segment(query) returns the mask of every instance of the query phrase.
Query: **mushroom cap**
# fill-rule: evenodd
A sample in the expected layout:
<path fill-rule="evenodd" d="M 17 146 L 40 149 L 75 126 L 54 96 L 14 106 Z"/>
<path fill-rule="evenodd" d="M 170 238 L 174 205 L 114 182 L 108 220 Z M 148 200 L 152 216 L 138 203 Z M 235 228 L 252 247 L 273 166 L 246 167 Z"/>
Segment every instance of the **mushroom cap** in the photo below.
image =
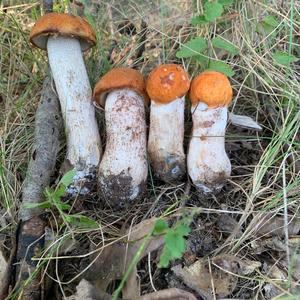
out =
<path fill-rule="evenodd" d="M 197 104 L 199 102 L 203 102 L 209 106 L 207 107 L 213 108 L 221 106 L 226 106 L 232 101 L 233 91 L 229 81 L 227 77 L 223 74 L 219 72 L 213 71 L 205 71 L 200 74 L 192 80 L 189 96 L 190 99 L 193 104 Z"/>
<path fill-rule="evenodd" d="M 118 89 L 124 89 L 126 88 L 131 89 L 138 93 L 138 94 L 144 98 L 145 102 L 148 102 L 148 96 L 146 92 L 145 85 L 145 81 L 143 75 L 138 71 L 130 68 L 122 67 L 118 67 L 120 68 L 115 68 L 111 70 L 107 73 L 99 80 L 94 89 L 93 96 L 95 101 L 103 107 L 105 106 L 105 102 L 107 94 L 111 91 Z"/>
<path fill-rule="evenodd" d="M 147 92 L 151 100 L 160 103 L 167 103 L 171 102 L 176 99 L 184 96 L 189 89 L 190 85 L 190 81 L 188 75 L 181 66 L 174 64 L 165 64 L 157 67 L 151 71 L 149 75 L 147 80 L 146 85 Z"/>
<path fill-rule="evenodd" d="M 48 13 L 41 17 L 35 24 L 32 29 L 30 33 L 30 42 L 37 47 L 38 47 L 46 51 L 47 47 L 47 41 L 49 36 L 61 35 L 63 36 L 76 38 L 80 41 L 82 52 L 87 50 L 96 44 L 96 36 L 92 28 L 86 20 L 80 17 L 62 13 Z"/>

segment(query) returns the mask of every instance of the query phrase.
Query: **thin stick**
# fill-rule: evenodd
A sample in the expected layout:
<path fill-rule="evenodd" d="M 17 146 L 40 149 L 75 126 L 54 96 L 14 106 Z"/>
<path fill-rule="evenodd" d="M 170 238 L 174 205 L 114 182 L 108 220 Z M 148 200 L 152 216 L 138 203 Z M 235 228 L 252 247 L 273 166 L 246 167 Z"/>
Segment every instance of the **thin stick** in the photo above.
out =
<path fill-rule="evenodd" d="M 59 102 L 57 97 L 51 80 L 48 76 L 44 81 L 42 92 L 41 100 L 36 113 L 35 128 L 35 142 L 31 159 L 29 163 L 27 172 L 23 187 L 22 200 L 22 206 L 19 213 L 20 229 L 18 236 L 18 245 L 16 257 L 17 262 L 16 275 L 17 288 L 21 288 L 23 300 L 30 299 L 40 299 L 40 294 L 41 290 L 40 285 L 41 276 L 40 272 L 36 272 L 37 261 L 31 259 L 38 253 L 40 253 L 44 245 L 44 235 L 45 221 L 42 216 L 43 210 L 39 208 L 27 208 L 26 203 L 41 203 L 44 199 L 44 191 L 45 187 L 49 186 L 51 177 L 54 172 L 57 154 L 59 147 L 59 136 L 62 125 Z M 33 273 L 37 273 L 29 284 L 25 284 L 27 280 Z"/>

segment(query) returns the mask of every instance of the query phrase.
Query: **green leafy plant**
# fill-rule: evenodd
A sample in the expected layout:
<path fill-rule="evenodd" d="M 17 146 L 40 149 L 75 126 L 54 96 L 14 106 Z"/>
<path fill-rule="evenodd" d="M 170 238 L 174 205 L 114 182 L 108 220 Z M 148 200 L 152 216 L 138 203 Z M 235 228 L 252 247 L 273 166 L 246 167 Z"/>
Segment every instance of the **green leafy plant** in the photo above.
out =
<path fill-rule="evenodd" d="M 281 65 L 288 66 L 291 64 L 289 63 L 297 62 L 299 59 L 293 55 L 282 51 L 275 51 L 272 56 L 274 62 Z"/>
<path fill-rule="evenodd" d="M 214 2 L 206 2 L 204 6 L 204 16 L 206 20 L 211 22 L 217 20 L 215 19 L 221 16 L 223 12 L 223 5 L 217 1 L 212 1 Z"/>
<path fill-rule="evenodd" d="M 220 60 L 214 59 L 210 59 L 211 53 L 212 53 L 211 48 L 216 49 L 220 49 L 226 52 L 231 55 L 236 55 L 240 52 L 239 48 L 232 43 L 228 41 L 220 36 L 215 36 L 209 44 L 207 39 L 200 37 L 193 38 L 183 44 L 176 54 L 176 58 L 191 58 L 197 61 L 200 65 L 202 69 L 207 69 L 220 72 L 224 74 L 229 77 L 233 76 L 235 73 L 231 66 L 225 62 Z M 208 24 L 216 19 L 221 16 L 227 6 L 231 5 L 235 1 L 231 0 L 216 0 L 214 1 L 206 1 L 204 5 L 204 14 L 196 17 L 192 18 L 192 25 L 201 25 Z M 207 46 L 210 44 L 211 47 Z"/>
<path fill-rule="evenodd" d="M 225 40 L 219 37 L 216 37 L 212 39 L 212 45 L 215 49 L 216 48 L 224 50 L 229 53 L 233 55 L 235 55 L 239 53 L 239 49 L 233 44 L 232 43 Z"/>
<path fill-rule="evenodd" d="M 99 226 L 97 222 L 83 215 L 79 214 L 67 214 L 71 210 L 71 206 L 68 202 L 70 201 L 61 201 L 66 192 L 67 187 L 72 183 L 73 178 L 75 175 L 75 170 L 70 170 L 62 177 L 55 189 L 47 187 L 44 192 L 46 200 L 40 203 L 28 203 L 23 206 L 29 209 L 33 208 L 50 209 L 54 209 L 58 211 L 60 216 L 63 220 L 63 226 L 68 225 L 66 226 L 71 226 L 84 229 L 85 228 L 98 228 Z"/>
<path fill-rule="evenodd" d="M 192 18 L 191 23 L 193 26 L 200 25 L 204 25 L 209 23 L 206 19 L 204 15 L 199 15 L 201 16 L 196 16 Z"/>
<path fill-rule="evenodd" d="M 206 1 L 203 8 L 204 8 L 204 14 L 202 15 L 197 16 L 193 17 L 191 21 L 192 25 L 203 25 L 216 21 L 217 18 L 221 17 L 226 7 L 230 5 L 235 1 L 232 0 L 216 0 L 212 1 Z"/>
<path fill-rule="evenodd" d="M 279 25 L 280 23 L 276 17 L 272 15 L 266 15 L 260 23 L 259 21 L 258 27 L 258 31 L 262 33 L 266 33 L 268 34 L 274 31 L 274 35 L 276 33 L 275 30 Z"/>
<path fill-rule="evenodd" d="M 180 50 L 176 52 L 176 57 L 181 58 L 187 58 L 199 55 L 200 54 L 207 48 L 207 42 L 204 38 L 200 37 L 199 37 L 192 39 L 182 46 Z"/>
<path fill-rule="evenodd" d="M 217 71 L 224 74 L 229 77 L 231 77 L 235 75 L 235 73 L 229 65 L 222 61 L 210 60 L 207 71 L 208 70 L 215 71 Z"/>
<path fill-rule="evenodd" d="M 232 69 L 230 65 L 222 61 L 214 60 L 209 58 L 209 54 L 208 43 L 205 39 L 201 37 L 197 37 L 192 39 L 186 43 L 182 45 L 181 49 L 176 53 L 176 57 L 181 58 L 192 58 L 198 61 L 203 69 L 207 69 L 217 71 L 222 73 L 230 77 L 236 73 Z M 219 37 L 212 38 L 212 47 L 215 48 L 221 49 L 228 53 L 228 54 L 235 55 L 239 53 L 239 49 L 233 44 Z"/>
<path fill-rule="evenodd" d="M 159 235 L 163 234 L 165 243 L 161 254 L 159 263 L 159 267 L 163 268 L 167 267 L 172 260 L 181 258 L 186 248 L 186 241 L 185 237 L 191 232 L 190 225 L 193 219 L 194 213 L 195 215 L 196 209 L 191 213 L 185 215 L 179 220 L 170 228 L 165 220 L 162 219 L 158 219 L 155 224 L 152 235 Z"/>

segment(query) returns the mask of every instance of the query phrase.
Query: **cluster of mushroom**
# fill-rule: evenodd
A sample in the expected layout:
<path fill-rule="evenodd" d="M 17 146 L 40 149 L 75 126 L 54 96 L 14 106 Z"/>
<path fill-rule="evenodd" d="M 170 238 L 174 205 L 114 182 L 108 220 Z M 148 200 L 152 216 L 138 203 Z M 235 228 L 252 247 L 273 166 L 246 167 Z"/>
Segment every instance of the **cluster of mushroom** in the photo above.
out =
<path fill-rule="evenodd" d="M 183 147 L 185 95 L 189 90 L 193 123 L 192 135 L 187 155 L 187 170 L 194 184 L 203 192 L 212 192 L 220 189 L 231 172 L 231 166 L 224 147 L 224 138 L 227 119 L 227 106 L 232 100 L 232 89 L 226 76 L 217 72 L 207 71 L 194 78 L 191 83 L 187 74 L 179 65 L 169 64 L 159 66 L 150 73 L 146 82 L 140 72 L 129 68 L 115 68 L 103 76 L 95 86 L 93 96 L 82 54 L 96 43 L 96 37 L 90 25 L 82 18 L 65 14 L 49 13 L 38 20 L 31 31 L 30 40 L 34 45 L 47 51 L 51 70 L 61 105 L 67 140 L 67 159 L 76 172 L 73 183 L 69 188 L 69 193 L 89 193 L 88 182 L 96 177 L 96 171 L 99 165 L 98 178 L 101 194 L 112 204 L 121 205 L 141 197 L 145 191 L 148 171 L 147 158 L 148 153 L 155 175 L 165 182 L 177 182 L 186 174 L 186 160 Z M 105 151 L 101 160 L 101 143 L 92 99 L 105 109 L 106 131 L 106 144 Z M 150 101 L 150 120 L 148 144 L 145 116 L 145 105 Z"/>

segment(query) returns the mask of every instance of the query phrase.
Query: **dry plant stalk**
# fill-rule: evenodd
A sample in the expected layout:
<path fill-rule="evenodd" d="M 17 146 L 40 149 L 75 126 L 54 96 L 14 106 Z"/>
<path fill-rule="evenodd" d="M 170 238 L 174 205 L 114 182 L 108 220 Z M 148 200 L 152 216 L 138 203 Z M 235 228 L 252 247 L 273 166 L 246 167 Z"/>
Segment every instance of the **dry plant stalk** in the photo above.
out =
<path fill-rule="evenodd" d="M 36 270 L 37 262 L 30 259 L 35 256 L 42 250 L 44 242 L 44 233 L 45 221 L 42 216 L 43 210 L 36 208 L 32 209 L 26 208 L 26 203 L 39 203 L 43 201 L 43 194 L 45 187 L 49 186 L 51 176 L 53 173 L 55 166 L 57 154 L 59 147 L 59 136 L 62 125 L 62 121 L 59 103 L 57 96 L 54 90 L 53 84 L 49 77 L 46 77 L 43 84 L 41 100 L 36 113 L 35 126 L 35 142 L 31 158 L 24 183 L 22 197 L 22 206 L 19 213 L 20 225 L 18 236 L 18 245 L 16 257 L 17 265 L 15 278 L 18 286 L 23 288 L 22 295 L 22 299 L 40 299 L 40 294 L 41 290 L 40 283 L 41 275 L 39 271 L 30 282 L 23 287 L 26 281 Z"/>

